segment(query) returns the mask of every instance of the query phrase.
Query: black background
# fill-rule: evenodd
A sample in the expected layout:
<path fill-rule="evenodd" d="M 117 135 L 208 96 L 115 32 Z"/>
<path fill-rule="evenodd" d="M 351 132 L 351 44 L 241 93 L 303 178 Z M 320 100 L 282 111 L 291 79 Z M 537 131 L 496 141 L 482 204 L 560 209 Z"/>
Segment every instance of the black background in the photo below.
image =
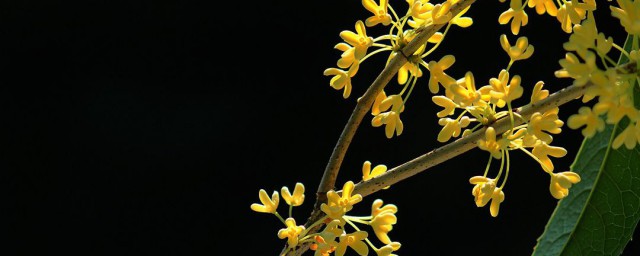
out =
<path fill-rule="evenodd" d="M 2 190 L 7 199 L 2 205 L 11 239 L 5 241 L 10 255 L 48 255 L 60 253 L 75 255 L 276 255 L 284 244 L 276 235 L 281 225 L 275 217 L 250 211 L 249 205 L 258 201 L 258 189 L 272 191 L 301 182 L 307 186 L 307 202 L 293 211 L 300 224 L 311 210 L 314 192 L 337 139 L 358 98 L 382 68 L 383 54 L 364 62 L 354 80 L 352 96 L 344 101 L 340 92 L 329 87 L 329 78 L 322 74 L 325 68 L 334 67 L 340 52 L 334 49 L 341 30 L 353 30 L 355 21 L 369 16 L 359 1 L 329 0 L 325 1 L 176 1 L 95 1 L 73 2 L 17 1 L 1 4 L 1 59 L 3 115 L 9 128 L 3 162 L 13 167 L 4 169 Z M 483 172 L 488 154 L 476 149 L 366 198 L 352 213 L 366 215 L 375 197 L 399 206 L 398 222 L 389 236 L 402 244 L 400 255 L 458 255 L 472 252 L 476 255 L 529 255 L 557 201 L 548 192 L 549 178 L 531 158 L 516 152 L 499 217 L 491 218 L 488 208 L 476 208 L 468 179 Z M 430 100 L 426 76 L 420 79 L 403 115 L 405 133 L 391 140 L 385 139 L 383 129 L 370 127 L 368 116 L 354 138 L 337 182 L 359 181 L 362 161 L 394 167 L 442 145 L 436 141 L 438 108 Z M 453 28 L 433 58 L 453 53 L 457 59 L 449 74 L 459 79 L 470 69 L 481 87 L 505 67 L 509 59 L 499 46 L 498 35 L 509 32 L 508 26 L 497 24 L 498 15 L 509 7 L 494 0 L 478 2 L 468 13 L 476 22 L 468 29 Z M 553 92 L 571 83 L 552 76 L 564 54 L 561 46 L 568 38 L 555 18 L 537 15 L 529 8 L 530 24 L 520 30 L 537 49 L 531 60 L 514 64 L 510 73 L 522 75 L 523 86 L 530 89 L 540 79 Z M 568 156 L 554 161 L 557 171 L 568 170 L 582 140 L 578 131 L 565 128 L 562 134 L 554 136 L 554 144 L 568 149 Z M 578 109 L 577 101 L 560 110 L 563 121 Z M 619 45 L 623 43 L 624 32 L 617 27 L 609 32 Z M 391 1 L 397 10 L 404 10 L 405 1 Z M 637 241 L 631 241 L 625 255 L 638 248 Z M 386 91 L 400 90 L 394 79 Z M 609 11 L 602 6 L 597 14 L 606 17 Z M 382 30 L 372 29 L 368 35 L 376 37 Z M 601 29 L 609 19 L 598 19 Z"/>

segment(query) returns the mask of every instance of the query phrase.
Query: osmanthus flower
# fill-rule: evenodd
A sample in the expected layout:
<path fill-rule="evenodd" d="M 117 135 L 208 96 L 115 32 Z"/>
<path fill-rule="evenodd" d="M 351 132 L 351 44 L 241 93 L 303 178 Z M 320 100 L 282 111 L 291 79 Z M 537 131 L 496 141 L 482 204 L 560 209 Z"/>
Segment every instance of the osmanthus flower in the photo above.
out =
<path fill-rule="evenodd" d="M 463 108 L 472 105 L 481 98 L 481 93 L 476 89 L 474 76 L 470 71 L 466 73 L 464 78 L 457 80 L 456 84 L 450 84 L 449 89 L 454 96 L 452 101 L 459 105 Z"/>
<path fill-rule="evenodd" d="M 451 12 L 450 11 L 451 4 L 450 0 L 440 4 L 436 4 L 431 12 L 432 18 L 432 24 L 442 24 L 447 23 L 451 20 L 452 16 Z"/>
<path fill-rule="evenodd" d="M 457 106 L 452 100 L 444 96 L 437 95 L 439 96 L 434 96 L 432 97 L 432 101 L 437 105 L 444 108 L 444 109 L 436 113 L 438 117 L 442 118 L 446 116 L 453 115 L 455 110 Z"/>
<path fill-rule="evenodd" d="M 551 143 L 552 140 L 552 136 L 546 133 L 558 134 L 562 131 L 560 127 L 562 127 L 564 123 L 563 121 L 559 119 L 558 114 L 559 108 L 554 108 L 548 111 L 547 111 L 542 114 L 539 112 L 534 113 L 530 118 L 527 129 L 529 133 L 534 135 L 541 140 L 547 143 Z"/>
<path fill-rule="evenodd" d="M 638 21 L 640 18 L 640 2 L 636 1 L 624 0 L 616 0 L 620 8 L 612 6 L 610 8 L 612 12 L 612 16 L 617 18 L 620 20 L 620 24 L 624 27 L 626 32 L 637 36 L 640 35 L 640 24 Z"/>
<path fill-rule="evenodd" d="M 341 57 L 337 62 L 337 66 L 340 68 L 345 69 L 350 68 L 350 71 L 354 76 L 357 71 L 359 67 L 359 61 L 355 56 L 355 48 L 346 43 L 341 42 L 343 43 L 338 43 L 334 48 L 339 50 L 343 52 L 341 55 Z"/>
<path fill-rule="evenodd" d="M 542 81 L 538 81 L 534 86 L 534 88 L 531 95 L 530 102 L 532 104 L 533 104 L 548 97 L 549 95 L 549 91 L 545 89 L 543 91 L 542 87 L 544 86 L 544 82 Z"/>
<path fill-rule="evenodd" d="M 638 119 L 638 110 L 634 107 L 632 99 L 625 94 L 618 94 L 615 96 L 600 96 L 598 103 L 594 105 L 593 110 L 596 114 L 600 115 L 606 113 L 607 117 L 606 119 L 606 123 L 615 124 L 619 122 L 622 118 L 626 116 L 634 121 Z"/>
<path fill-rule="evenodd" d="M 287 238 L 288 240 L 288 246 L 291 248 L 297 246 L 299 240 L 299 236 L 305 229 L 306 228 L 302 225 L 296 226 L 296 224 L 295 219 L 291 218 L 287 218 L 285 221 L 286 228 L 282 229 L 280 229 L 278 233 L 278 238 L 283 239 Z"/>
<path fill-rule="evenodd" d="M 342 195 L 338 195 L 338 193 L 333 190 L 327 191 L 327 203 L 321 203 L 321 209 L 326 215 L 332 219 L 339 219 L 343 217 L 345 213 L 351 210 L 354 204 L 355 204 L 363 200 L 361 194 L 351 195 L 353 191 L 354 187 L 354 183 L 351 181 L 349 181 L 344 184 L 342 191 Z"/>
<path fill-rule="evenodd" d="M 470 8 L 472 6 L 468 6 L 449 21 L 451 23 L 463 28 L 467 28 L 473 24 L 473 19 L 469 17 L 462 17 Z M 455 1 L 449 0 L 453 4 L 457 3 L 459 1 L 457 0 Z"/>
<path fill-rule="evenodd" d="M 509 9 L 501 14 L 498 19 L 499 23 L 503 25 L 509 23 L 511 20 L 511 31 L 515 36 L 520 32 L 520 27 L 528 24 L 528 17 L 525 11 L 524 12 L 524 7 L 521 0 L 511 0 L 510 5 L 510 9 Z"/>
<path fill-rule="evenodd" d="M 607 83 L 607 78 L 604 71 L 599 69 L 596 64 L 596 54 L 590 51 L 585 54 L 585 61 L 583 64 L 576 55 L 570 52 L 565 54 L 565 58 L 560 60 L 559 63 L 561 65 L 562 69 L 555 72 L 555 77 L 562 78 L 570 77 L 574 79 L 573 85 L 579 86 L 583 86 L 590 81 L 595 84 L 602 85 Z"/>
<path fill-rule="evenodd" d="M 492 199 L 494 190 L 496 189 L 496 180 L 488 178 L 484 176 L 475 176 L 470 178 L 469 182 L 474 185 L 475 185 L 472 190 L 472 194 L 475 198 L 475 202 L 477 207 L 483 207 Z"/>
<path fill-rule="evenodd" d="M 590 48 L 594 50 L 600 55 L 606 55 L 611 49 L 613 45 L 613 41 L 612 37 L 606 38 L 603 32 L 598 33 L 592 11 L 591 13 L 590 11 L 586 19 L 581 24 L 577 24 L 573 27 L 574 31 L 569 38 L 569 41 L 563 44 L 564 49 L 568 51 L 576 51 L 581 58 L 586 58 L 586 55 Z"/>
<path fill-rule="evenodd" d="M 547 13 L 551 16 L 556 16 L 558 11 L 557 7 L 554 3 L 553 0 L 529 0 L 528 3 L 528 7 L 533 8 L 535 8 L 537 14 L 542 15 L 546 12 Z"/>
<path fill-rule="evenodd" d="M 327 240 L 322 236 L 315 236 L 314 238 L 315 242 L 308 247 L 313 251 L 315 251 L 314 256 L 328 256 L 333 252 L 336 250 L 338 244 L 336 241 L 332 240 Z"/>
<path fill-rule="evenodd" d="M 373 38 L 367 36 L 366 31 L 366 27 L 362 21 L 358 20 L 355 26 L 356 33 L 349 31 L 342 31 L 339 36 L 347 43 L 355 48 L 354 56 L 358 60 L 362 59 L 365 56 L 368 49 L 373 43 Z"/>
<path fill-rule="evenodd" d="M 375 200 L 372 206 L 372 219 L 369 224 L 372 228 L 377 237 L 382 243 L 387 244 L 391 243 L 388 233 L 393 229 L 393 225 L 397 224 L 397 218 L 395 214 L 398 210 L 396 206 L 392 204 L 390 204 L 380 207 L 383 203 L 382 200 L 377 199 L 379 200 Z"/>
<path fill-rule="evenodd" d="M 470 119 L 468 116 L 464 116 L 459 119 L 441 118 L 438 123 L 439 125 L 444 126 L 438 135 L 437 140 L 440 142 L 444 142 L 448 141 L 452 137 L 458 137 L 461 133 L 461 128 L 467 127 L 470 123 Z"/>
<path fill-rule="evenodd" d="M 343 95 L 345 99 L 349 97 L 352 90 L 351 78 L 353 75 L 343 70 L 335 68 L 329 68 L 324 71 L 324 76 L 333 76 L 330 82 L 330 86 L 336 90 L 340 90 L 344 88 Z"/>
<path fill-rule="evenodd" d="M 565 197 L 569 194 L 569 189 L 572 185 L 577 183 L 581 180 L 580 176 L 576 173 L 572 172 L 563 172 L 559 173 L 550 173 L 551 177 L 550 187 L 549 188 L 551 193 L 553 197 L 557 199 L 561 199 Z"/>
<path fill-rule="evenodd" d="M 371 168 L 371 162 L 369 161 L 365 161 L 362 168 L 363 177 L 363 181 L 366 181 L 378 176 L 386 172 L 387 170 L 387 166 L 385 165 L 378 165 L 372 169 Z M 385 189 L 389 188 L 389 186 L 388 186 L 383 189 Z"/>
<path fill-rule="evenodd" d="M 402 134 L 404 126 L 400 118 L 400 114 L 404 108 L 404 103 L 400 95 L 392 95 L 383 99 L 382 99 L 377 107 L 377 111 L 383 111 L 390 110 L 386 112 L 378 113 L 372 120 L 372 126 L 377 127 L 384 125 L 386 125 L 385 130 L 385 134 L 387 138 L 392 138 L 394 133 L 398 136 Z M 374 106 L 376 105 L 374 100 Z"/>
<path fill-rule="evenodd" d="M 422 60 L 420 56 L 423 54 L 426 48 L 426 44 L 420 47 L 413 55 L 409 57 L 407 62 L 404 63 L 402 67 L 401 66 L 397 73 L 398 84 L 404 85 L 408 80 L 410 74 L 415 77 L 422 77 L 423 73 L 420 67 L 420 63 Z M 389 55 L 389 59 L 394 58 L 399 52 L 395 52 Z"/>
<path fill-rule="evenodd" d="M 596 5 L 595 0 L 584 0 L 582 3 L 577 0 L 571 1 L 565 1 L 558 11 L 556 17 L 561 24 L 562 29 L 567 33 L 571 33 L 574 24 L 579 24 L 586 16 L 586 11 L 592 11 L 596 9 Z"/>
<path fill-rule="evenodd" d="M 383 200 L 379 199 L 376 199 L 372 204 L 371 216 L 374 217 L 378 215 L 383 212 L 388 211 L 393 213 L 397 213 L 398 209 L 396 205 L 392 204 L 387 204 L 383 206 Z"/>
<path fill-rule="evenodd" d="M 561 147 L 549 146 L 546 142 L 539 140 L 533 148 L 532 154 L 537 157 L 542 167 L 546 172 L 550 173 L 554 170 L 554 166 L 549 156 L 552 156 L 556 158 L 564 157 L 567 153 L 566 149 Z"/>
<path fill-rule="evenodd" d="M 534 51 L 534 45 L 529 45 L 527 37 L 519 37 L 516 42 L 515 45 L 511 46 L 506 35 L 502 34 L 500 37 L 500 43 L 503 49 L 509 56 L 512 62 L 514 61 L 527 59 L 532 55 Z"/>
<path fill-rule="evenodd" d="M 583 137 L 590 138 L 594 136 L 596 132 L 600 132 L 604 130 L 605 124 L 603 120 L 594 112 L 589 107 L 583 106 L 578 110 L 578 114 L 575 114 L 569 117 L 567 123 L 568 127 L 572 129 L 578 129 L 583 126 L 585 127 L 582 131 Z"/>
<path fill-rule="evenodd" d="M 388 0 L 379 0 L 380 4 L 376 4 L 374 0 L 362 0 L 362 5 L 374 15 L 365 20 L 365 24 L 370 27 L 382 23 L 385 27 L 391 23 L 391 17 L 388 13 Z"/>
<path fill-rule="evenodd" d="M 384 90 L 381 90 L 376 97 L 372 106 L 371 110 L 371 114 L 375 116 L 378 115 L 384 111 L 388 110 L 388 108 L 389 107 L 385 105 L 387 108 L 381 109 L 381 102 L 388 98 Z"/>
<path fill-rule="evenodd" d="M 490 92 L 491 98 L 491 102 L 502 108 L 508 103 L 522 96 L 524 89 L 520 86 L 521 80 L 520 76 L 516 75 L 512 77 L 509 82 L 509 72 L 504 69 L 499 74 L 498 78 L 491 78 L 489 82 L 491 88 Z"/>
<path fill-rule="evenodd" d="M 349 247 L 356 251 L 360 255 L 367 255 L 369 251 L 369 247 L 367 246 L 363 240 L 367 238 L 368 234 L 366 231 L 357 231 L 350 234 L 342 234 L 339 238 L 340 241 L 337 246 L 335 252 L 335 256 L 342 256 L 345 254 L 347 247 Z"/>
<path fill-rule="evenodd" d="M 378 249 L 379 248 L 374 248 L 374 252 L 375 251 L 377 256 L 396 256 L 398 255 L 392 254 L 393 251 L 397 251 L 401 246 L 401 244 L 397 242 L 392 242 L 392 243 L 385 245 Z"/>
<path fill-rule="evenodd" d="M 501 188 L 496 188 L 493 193 L 492 195 L 490 209 L 490 213 L 492 217 L 496 217 L 498 216 L 500 203 L 504 202 L 505 195 Z"/>
<path fill-rule="evenodd" d="M 637 124 L 629 123 L 625 129 L 619 134 L 615 138 L 612 143 L 612 148 L 615 149 L 619 148 L 623 143 L 627 149 L 633 149 L 638 141 L 640 141 L 640 131 Z"/>
<path fill-rule="evenodd" d="M 305 189 L 304 185 L 301 183 L 296 183 L 296 185 L 294 189 L 293 196 L 290 192 L 289 189 L 285 186 L 282 187 L 281 191 L 282 197 L 288 205 L 294 206 L 298 206 L 302 204 L 304 201 L 305 197 L 304 193 Z"/>
<path fill-rule="evenodd" d="M 407 0 L 409 7 L 409 13 L 412 19 L 408 20 L 408 24 L 413 28 L 417 28 L 427 23 L 427 20 L 430 24 L 431 20 L 431 13 L 435 5 L 429 3 L 429 0 Z"/>
<path fill-rule="evenodd" d="M 270 199 L 267 193 L 264 189 L 260 189 L 259 194 L 259 198 L 262 204 L 259 204 L 255 203 L 251 205 L 251 209 L 257 212 L 268 213 L 276 213 L 277 208 L 279 203 L 279 195 L 277 191 L 274 191 Z"/>
<path fill-rule="evenodd" d="M 455 57 L 452 55 L 447 55 L 443 57 L 437 62 L 435 61 L 430 61 L 427 66 L 430 72 L 429 88 L 432 93 L 438 93 L 439 89 L 439 84 L 442 84 L 443 87 L 446 88 L 450 85 L 456 83 L 456 80 L 449 76 L 444 71 L 453 65 L 455 61 Z"/>
<path fill-rule="evenodd" d="M 472 195 L 475 197 L 476 207 L 484 207 L 491 200 L 490 210 L 491 217 L 497 217 L 499 210 L 500 203 L 504 201 L 505 196 L 502 188 L 496 187 L 496 181 L 492 179 L 482 176 L 475 176 L 470 179 L 470 183 L 475 185 L 472 191 Z"/>
<path fill-rule="evenodd" d="M 502 155 L 502 150 L 506 149 L 509 143 L 509 141 L 505 138 L 501 138 L 498 140 L 496 140 L 496 133 L 494 127 L 488 127 L 485 132 L 485 139 L 479 139 L 477 143 L 479 148 L 486 151 L 490 152 L 492 156 L 496 159 L 501 159 Z"/>

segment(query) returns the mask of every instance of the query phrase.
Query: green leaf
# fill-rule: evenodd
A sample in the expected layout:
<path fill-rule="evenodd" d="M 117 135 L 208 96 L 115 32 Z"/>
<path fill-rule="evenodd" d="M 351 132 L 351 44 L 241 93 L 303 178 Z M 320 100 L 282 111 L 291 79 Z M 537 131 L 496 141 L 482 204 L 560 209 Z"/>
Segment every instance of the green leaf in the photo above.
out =
<path fill-rule="evenodd" d="M 583 180 L 571 188 L 568 196 L 559 202 L 544 231 L 533 251 L 533 255 L 620 255 L 631 238 L 640 218 L 640 145 L 630 151 L 623 146 L 615 150 L 610 147 L 613 140 L 629 123 L 626 119 L 616 125 L 607 125 L 604 131 L 596 134 L 593 138 L 585 139 L 571 167 L 572 171 L 578 173 Z M 640 90 L 636 81 L 634 85 L 634 95 L 636 108 L 640 101 Z M 624 48 L 629 52 L 632 37 L 628 36 L 627 41 Z M 622 54 L 618 64 L 627 63 L 628 59 Z"/>

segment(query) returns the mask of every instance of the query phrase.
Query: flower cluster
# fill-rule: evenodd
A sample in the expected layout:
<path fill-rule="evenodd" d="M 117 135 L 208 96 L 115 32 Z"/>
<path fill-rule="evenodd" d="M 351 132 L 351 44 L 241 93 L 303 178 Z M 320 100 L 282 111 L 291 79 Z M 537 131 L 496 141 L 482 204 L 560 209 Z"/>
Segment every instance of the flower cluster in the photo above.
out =
<path fill-rule="evenodd" d="M 257 212 L 274 214 L 286 226 L 278 231 L 277 236 L 281 239 L 287 239 L 287 247 L 285 252 L 295 251 L 297 247 L 304 243 L 309 243 L 309 248 L 314 251 L 316 256 L 327 256 L 333 253 L 337 256 L 344 255 L 349 247 L 360 255 L 368 255 L 371 248 L 379 256 L 389 256 L 400 248 L 401 244 L 390 239 L 388 234 L 397 222 L 396 214 L 399 208 L 392 204 L 383 205 L 383 200 L 378 199 L 373 202 L 370 216 L 353 216 L 347 215 L 354 205 L 362 201 L 362 196 L 353 192 L 355 185 L 351 180 L 344 184 L 341 193 L 331 190 L 327 192 L 327 202 L 322 204 L 320 209 L 327 216 L 305 228 L 303 225 L 297 225 L 291 211 L 292 207 L 301 205 L 304 200 L 304 187 L 301 183 L 297 183 L 292 195 L 286 186 L 281 189 L 283 199 L 289 206 L 289 216 L 286 220 L 277 212 L 280 196 L 275 190 L 270 198 L 264 189 L 259 190 L 259 197 L 262 204 L 253 203 L 250 208 Z M 371 163 L 367 161 L 363 166 L 363 179 L 367 180 L 386 172 L 386 166 L 380 164 L 371 170 Z M 363 224 L 369 226 L 383 246 L 377 247 L 369 240 L 367 232 L 360 229 L 356 224 Z M 324 225 L 323 229 L 315 234 L 308 231 L 320 225 Z M 347 225 L 353 228 L 354 232 L 347 232 Z"/>
<path fill-rule="evenodd" d="M 498 215 L 500 203 L 505 199 L 504 189 L 510 169 L 509 151 L 521 150 L 539 163 L 542 169 L 550 175 L 552 185 L 550 189 L 551 194 L 557 198 L 562 198 L 555 195 L 566 194 L 557 192 L 557 180 L 552 161 L 549 157 L 564 157 L 567 152 L 563 147 L 550 146 L 553 139 L 552 134 L 559 134 L 564 123 L 558 116 L 559 109 L 555 108 L 544 112 L 537 112 L 528 117 L 520 116 L 512 107 L 512 102 L 522 97 L 524 89 L 521 77 L 517 75 L 511 75 L 509 70 L 516 61 L 525 60 L 532 56 L 534 49 L 526 37 L 519 37 L 512 46 L 506 35 L 502 34 L 499 41 L 502 47 L 509 57 L 510 61 L 505 69 L 501 70 L 497 77 L 490 78 L 487 84 L 478 88 L 472 72 L 467 72 L 464 77 L 440 85 L 445 88 L 444 95 L 438 95 L 431 97 L 434 103 L 443 109 L 436 114 L 440 118 L 438 123 L 443 126 L 436 139 L 441 142 L 446 142 L 453 138 L 465 136 L 479 130 L 484 129 L 484 138 L 478 140 L 477 144 L 480 149 L 489 152 L 490 156 L 484 174 L 470 178 L 470 183 L 474 185 L 472 192 L 478 207 L 483 207 L 491 201 L 490 212 L 493 217 Z M 533 104 L 546 98 L 549 94 L 548 90 L 543 89 L 544 82 L 539 81 L 533 87 L 528 104 Z M 511 124 L 510 129 L 500 134 L 491 126 L 496 120 L 502 118 L 508 118 Z M 492 178 L 488 177 L 491 163 L 494 159 L 500 162 L 500 167 L 496 176 Z M 451 77 L 443 73 L 432 73 L 430 77 Z M 453 59 L 453 55 L 447 55 L 440 62 L 447 62 L 446 58 Z M 570 184 L 577 183 L 579 179 L 572 179 Z M 562 188 L 568 187 L 567 183 L 562 183 Z M 516 126 L 516 119 L 522 124 Z"/>
<path fill-rule="evenodd" d="M 402 134 L 404 126 L 400 116 L 419 78 L 423 76 L 423 70 L 427 69 L 432 74 L 441 74 L 437 76 L 431 76 L 429 83 L 429 89 L 434 93 L 438 91 L 438 84 L 445 84 L 456 81 L 442 72 L 453 64 L 454 59 L 446 58 L 438 62 L 425 60 L 440 44 L 452 25 L 464 28 L 471 26 L 473 22 L 472 18 L 462 16 L 469 8 L 453 16 L 449 9 L 460 0 L 446 0 L 436 5 L 427 0 L 407 0 L 408 7 L 406 12 L 403 16 L 399 16 L 386 0 L 382 0 L 378 2 L 371 0 L 363 0 L 362 5 L 373 15 L 363 20 L 357 20 L 355 26 L 355 31 L 344 30 L 339 34 L 343 41 L 334 47 L 342 52 L 336 68 L 329 68 L 324 71 L 324 75 L 331 76 L 330 86 L 337 90 L 343 90 L 342 94 L 345 99 L 350 96 L 353 88 L 351 79 L 356 75 L 361 64 L 373 55 L 383 52 L 389 52 L 388 61 L 400 54 L 405 55 L 401 51 L 416 35 L 418 29 L 432 25 L 446 25 L 444 32 L 437 32 L 429 38 L 427 44 L 423 45 L 414 53 L 407 57 L 407 61 L 399 70 L 397 74 L 397 83 L 403 87 L 399 92 L 388 95 L 383 91 L 378 96 L 370 113 L 374 116 L 370 124 L 375 127 L 385 126 L 385 134 L 388 139 Z M 377 25 L 390 27 L 388 33 L 374 38 L 368 35 L 366 29 Z"/>
<path fill-rule="evenodd" d="M 511 31 L 513 35 L 517 35 L 522 27 L 528 24 L 528 16 L 525 10 L 525 6 L 532 8 L 534 8 L 537 14 L 542 15 L 547 14 L 553 17 L 555 17 L 560 24 L 563 31 L 567 33 L 572 33 L 573 24 L 579 24 L 586 17 L 586 13 L 596 9 L 596 0 L 563 0 L 559 1 L 547 0 L 527 0 L 524 4 L 522 0 L 510 0 L 509 9 L 501 14 L 498 20 L 500 24 L 510 24 Z M 500 0 L 501 2 L 505 2 L 507 0 Z"/>
<path fill-rule="evenodd" d="M 618 0 L 619 7 L 610 7 L 612 16 L 620 20 L 621 24 L 633 38 L 625 44 L 630 44 L 632 51 L 627 51 L 614 43 L 612 37 L 606 37 L 602 32 L 598 32 L 594 16 L 589 12 L 586 19 L 580 24 L 576 24 L 573 28 L 574 32 L 563 46 L 567 52 L 564 59 L 560 60 L 561 70 L 556 72 L 556 76 L 562 78 L 572 78 L 574 86 L 588 86 L 581 100 L 586 103 L 596 99 L 596 103 L 592 107 L 584 106 L 579 109 L 577 114 L 572 115 L 568 120 L 568 126 L 574 130 L 583 127 L 582 134 L 588 138 L 593 136 L 597 132 L 604 130 L 605 124 L 618 124 L 622 131 L 617 134 L 612 144 L 612 148 L 616 149 L 624 144 L 627 149 L 633 149 L 640 141 L 640 111 L 634 104 L 633 91 L 638 85 L 637 81 L 638 77 L 635 73 L 628 74 L 623 70 L 608 56 L 610 51 L 615 48 L 622 51 L 622 58 L 638 63 L 638 55 L 640 30 L 637 24 L 631 22 L 632 17 L 637 21 L 637 15 L 640 11 L 640 7 L 637 3 L 626 0 Z"/>

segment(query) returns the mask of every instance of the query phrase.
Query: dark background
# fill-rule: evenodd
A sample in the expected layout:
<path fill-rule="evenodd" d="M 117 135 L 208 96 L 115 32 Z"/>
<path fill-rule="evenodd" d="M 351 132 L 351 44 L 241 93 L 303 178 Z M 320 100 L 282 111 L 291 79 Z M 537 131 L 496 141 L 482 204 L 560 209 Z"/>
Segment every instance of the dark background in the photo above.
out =
<path fill-rule="evenodd" d="M 81 3 L 24 0 L 5 3 L 0 8 L 2 52 L 2 97 L 5 126 L 9 128 L 3 162 L 13 167 L 4 169 L 2 190 L 7 199 L 2 205 L 11 239 L 5 241 L 10 255 L 48 255 L 60 253 L 81 255 L 276 255 L 284 244 L 276 235 L 282 224 L 273 216 L 252 212 L 248 206 L 258 201 L 258 189 L 275 190 L 301 182 L 307 186 L 307 202 L 293 211 L 300 224 L 310 212 L 318 182 L 337 139 L 358 98 L 382 68 L 383 54 L 364 62 L 354 80 L 352 96 L 344 101 L 340 92 L 329 87 L 329 77 L 321 75 L 326 68 L 334 67 L 340 52 L 334 49 L 341 30 L 353 30 L 355 21 L 369 16 L 359 1 L 198 1 L 85 1 Z M 402 244 L 400 255 L 444 254 L 507 255 L 529 255 L 557 202 L 548 192 L 549 178 L 532 159 L 516 151 L 499 218 L 491 218 L 488 207 L 475 207 L 468 178 L 482 174 L 488 154 L 476 149 L 364 199 L 354 210 L 354 214 L 367 214 L 375 197 L 399 206 L 398 222 L 389 236 Z M 337 184 L 360 179 L 362 161 L 394 167 L 442 145 L 435 140 L 439 129 L 435 113 L 440 109 L 430 101 L 426 74 L 418 83 L 402 117 L 405 124 L 404 134 L 391 140 L 385 139 L 383 129 L 370 127 L 368 116 L 356 135 L 345 160 Z M 480 1 L 467 14 L 475 19 L 474 26 L 464 30 L 454 26 L 433 58 L 453 53 L 457 59 L 449 74 L 458 78 L 471 69 L 479 86 L 486 84 L 509 62 L 497 38 L 510 29 L 497 23 L 497 17 L 509 6 L 495 1 Z M 522 28 L 520 35 L 528 36 L 537 51 L 529 61 L 515 63 L 510 73 L 522 75 L 524 87 L 530 89 L 540 79 L 553 92 L 571 83 L 552 76 L 564 54 L 560 45 L 568 39 L 555 18 L 537 15 L 529 8 L 530 24 Z M 552 142 L 569 150 L 567 157 L 554 160 L 557 171 L 568 170 L 582 140 L 578 131 L 565 128 Z M 578 109 L 577 101 L 560 110 L 563 121 Z M 621 45 L 625 33 L 620 29 L 608 33 Z M 629 243 L 626 255 L 640 247 L 635 241 Z M 405 1 L 391 1 L 397 10 L 404 10 Z M 399 91 L 394 78 L 387 91 Z M 373 28 L 368 35 L 376 37 L 382 31 Z M 609 15 L 605 7 L 598 14 Z"/>

